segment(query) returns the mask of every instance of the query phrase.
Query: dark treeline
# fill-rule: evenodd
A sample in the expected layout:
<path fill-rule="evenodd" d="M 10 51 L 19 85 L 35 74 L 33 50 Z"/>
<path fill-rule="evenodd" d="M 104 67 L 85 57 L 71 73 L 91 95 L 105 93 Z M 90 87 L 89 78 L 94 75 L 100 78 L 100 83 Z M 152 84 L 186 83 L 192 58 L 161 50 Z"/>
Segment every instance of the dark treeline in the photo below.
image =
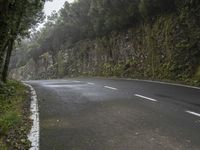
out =
<path fill-rule="evenodd" d="M 184 80 L 195 78 L 195 82 L 199 82 L 200 62 L 200 45 L 199 41 L 200 35 L 200 0 L 108 0 L 78 0 L 73 3 L 66 2 L 64 6 L 59 13 L 55 13 L 50 16 L 44 28 L 34 33 L 31 37 L 31 41 L 26 41 L 24 45 L 18 49 L 27 49 L 25 59 L 16 63 L 12 63 L 11 68 L 13 68 L 26 65 L 26 60 L 33 59 L 36 66 L 41 64 L 41 56 L 44 57 L 43 54 L 48 53 L 47 60 L 51 57 L 54 75 L 45 77 L 59 77 L 59 61 L 60 55 L 67 55 L 64 61 L 64 70 L 61 76 L 76 73 L 77 75 L 84 74 L 93 75 L 124 76 L 159 79 Z M 129 49 L 126 55 L 124 49 L 127 45 L 123 43 L 129 43 Z M 18 61 L 17 57 L 13 57 L 13 62 Z M 93 71 L 85 69 L 87 67 L 94 70 Z M 46 71 L 49 71 L 47 66 Z"/>
<path fill-rule="evenodd" d="M 134 26 L 141 25 L 139 24 L 146 21 L 149 22 L 153 22 L 157 16 L 162 14 L 171 13 L 179 9 L 180 5 L 186 5 L 186 3 L 190 3 L 190 0 L 181 2 L 172 0 L 110 0 L 78 0 L 71 4 L 66 2 L 63 9 L 61 9 L 59 14 L 52 14 L 42 31 L 38 32 L 32 37 L 37 39 L 39 46 L 39 53 L 43 53 L 44 50 L 50 50 L 53 52 L 58 50 L 64 45 L 68 44 L 69 46 L 81 40 L 86 39 L 93 39 L 97 37 L 107 36 L 113 31 L 122 31 Z"/>
<path fill-rule="evenodd" d="M 32 40 L 37 44 L 33 48 L 33 53 L 37 53 L 33 55 L 39 56 L 46 51 L 49 51 L 54 54 L 57 53 L 62 46 L 67 44 L 69 46 L 81 40 L 86 39 L 93 39 L 97 37 L 107 36 L 113 31 L 121 31 L 126 30 L 131 27 L 136 26 L 145 21 L 153 22 L 158 15 L 169 13 L 176 11 L 180 5 L 177 1 L 171 0 L 114 0 L 78 0 L 71 4 L 67 2 L 65 3 L 64 8 L 60 10 L 59 14 L 53 14 L 49 17 L 47 22 L 42 30 L 32 35 Z M 182 2 L 183 6 L 186 2 Z"/>
<path fill-rule="evenodd" d="M 21 39 L 29 34 L 29 29 L 33 27 L 38 22 L 42 20 L 43 16 L 44 16 L 42 12 L 45 0 L 0 0 L 0 81 L 6 81 L 7 74 L 8 70 L 8 65 L 9 65 L 11 53 L 13 49 L 16 42 L 16 41 L 20 41 Z"/>

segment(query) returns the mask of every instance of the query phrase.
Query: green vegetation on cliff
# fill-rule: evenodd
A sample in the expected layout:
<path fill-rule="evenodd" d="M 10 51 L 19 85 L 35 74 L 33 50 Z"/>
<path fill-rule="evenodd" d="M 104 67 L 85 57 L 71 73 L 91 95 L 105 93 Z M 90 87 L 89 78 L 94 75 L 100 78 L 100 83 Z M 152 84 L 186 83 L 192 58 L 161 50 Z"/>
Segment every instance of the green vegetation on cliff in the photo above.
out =
<path fill-rule="evenodd" d="M 12 60 L 11 67 L 11 75 L 14 77 L 30 79 L 51 78 L 57 78 L 65 76 L 77 76 L 81 75 L 100 76 L 113 76 L 165 80 L 182 81 L 189 84 L 200 85 L 200 2 L 197 0 L 185 0 L 181 1 L 175 0 L 110 0 L 78 0 L 71 4 L 66 2 L 63 9 L 57 14 L 52 14 L 44 28 L 32 35 L 31 40 L 24 42 L 22 46 L 19 46 Z M 23 55 L 23 59 L 17 57 L 19 50 L 28 50 Z"/>

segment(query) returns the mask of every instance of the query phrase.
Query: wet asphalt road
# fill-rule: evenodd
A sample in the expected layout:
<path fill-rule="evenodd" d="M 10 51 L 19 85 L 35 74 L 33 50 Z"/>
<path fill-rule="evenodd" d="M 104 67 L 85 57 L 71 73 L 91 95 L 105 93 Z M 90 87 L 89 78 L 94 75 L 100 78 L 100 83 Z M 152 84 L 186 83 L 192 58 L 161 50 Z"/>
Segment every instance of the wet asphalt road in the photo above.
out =
<path fill-rule="evenodd" d="M 78 79 L 54 80 L 28 81 L 34 87 L 38 96 L 40 116 L 40 150 L 200 150 L 200 89 L 196 89 L 172 85 L 133 80 L 93 78 L 80 78 Z"/>

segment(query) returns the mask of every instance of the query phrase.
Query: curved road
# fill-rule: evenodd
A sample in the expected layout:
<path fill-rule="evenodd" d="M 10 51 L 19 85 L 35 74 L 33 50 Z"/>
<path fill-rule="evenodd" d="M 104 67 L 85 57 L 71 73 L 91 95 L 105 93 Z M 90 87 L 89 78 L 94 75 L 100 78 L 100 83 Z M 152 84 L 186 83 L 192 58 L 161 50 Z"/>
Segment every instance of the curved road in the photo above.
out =
<path fill-rule="evenodd" d="M 38 96 L 40 115 L 40 149 L 43 150 L 200 150 L 200 89 L 150 82 L 135 80 L 114 79 L 92 78 L 79 78 L 77 79 L 54 80 L 28 81 L 35 89 Z"/>

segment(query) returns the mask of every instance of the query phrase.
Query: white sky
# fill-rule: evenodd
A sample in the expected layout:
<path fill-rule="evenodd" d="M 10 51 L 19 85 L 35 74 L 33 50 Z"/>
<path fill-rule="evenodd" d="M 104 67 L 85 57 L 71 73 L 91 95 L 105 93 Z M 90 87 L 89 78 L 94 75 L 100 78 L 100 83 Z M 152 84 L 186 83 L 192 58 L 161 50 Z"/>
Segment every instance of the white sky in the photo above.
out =
<path fill-rule="evenodd" d="M 58 12 L 63 6 L 66 1 L 69 1 L 67 2 L 71 3 L 75 0 L 53 0 L 53 2 L 48 2 L 50 1 L 46 2 L 45 1 L 44 12 L 46 16 L 52 15 L 50 14 L 54 11 Z M 37 28 L 38 29 L 42 28 L 44 24 L 44 23 L 40 24 L 39 25 Z"/>
<path fill-rule="evenodd" d="M 66 1 L 68 1 L 70 3 L 74 1 L 75 0 L 53 0 L 53 2 L 46 2 L 44 7 L 44 11 L 47 16 L 50 15 L 53 11 L 57 11 L 56 12 L 60 10 L 63 6 Z"/>

